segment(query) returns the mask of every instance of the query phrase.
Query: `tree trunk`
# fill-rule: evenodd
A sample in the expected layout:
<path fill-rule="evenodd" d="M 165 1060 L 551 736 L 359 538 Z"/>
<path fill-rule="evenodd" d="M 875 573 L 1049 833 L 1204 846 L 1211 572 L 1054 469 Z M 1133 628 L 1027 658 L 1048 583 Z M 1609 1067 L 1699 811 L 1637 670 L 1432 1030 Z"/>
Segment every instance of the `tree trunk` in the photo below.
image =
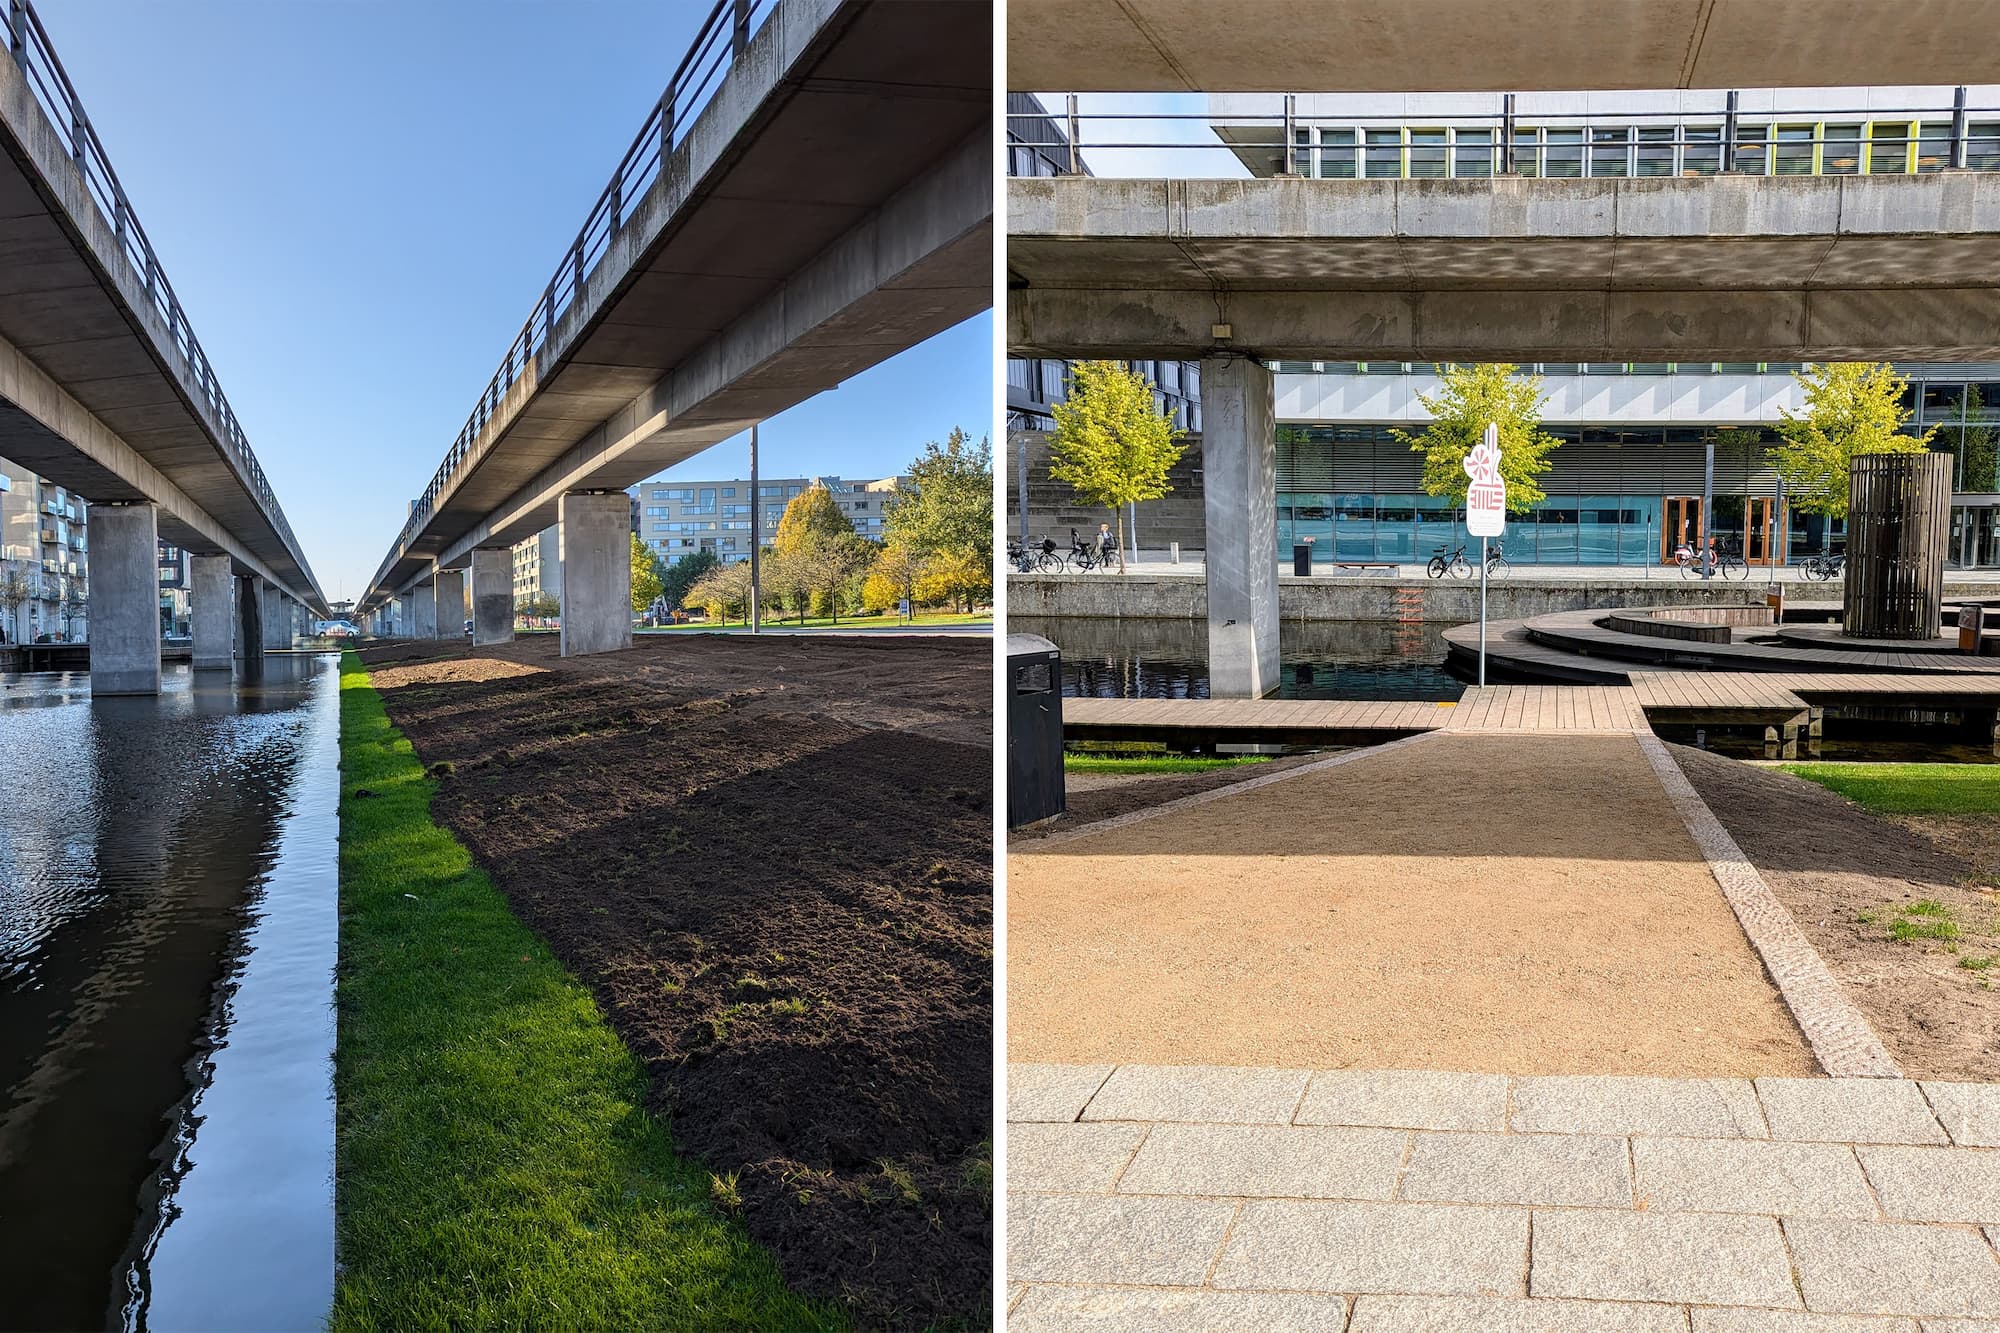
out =
<path fill-rule="evenodd" d="M 1114 525 L 1114 532 L 1117 542 L 1119 566 L 1119 573 L 1122 575 L 1126 573 L 1123 536 L 1123 509 L 1113 505 Z"/>

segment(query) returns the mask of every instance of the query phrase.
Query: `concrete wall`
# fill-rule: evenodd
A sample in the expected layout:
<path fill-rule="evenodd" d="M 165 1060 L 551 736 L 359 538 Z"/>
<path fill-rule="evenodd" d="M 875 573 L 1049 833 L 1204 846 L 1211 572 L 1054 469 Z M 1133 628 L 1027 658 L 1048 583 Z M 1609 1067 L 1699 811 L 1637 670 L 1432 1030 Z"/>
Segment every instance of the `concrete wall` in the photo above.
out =
<path fill-rule="evenodd" d="M 561 654 L 568 657 L 630 648 L 632 639 L 630 500 L 623 490 L 606 493 L 572 493 L 561 496 L 559 518 L 564 599 L 561 629 Z"/>
<path fill-rule="evenodd" d="M 158 591 L 157 509 L 150 504 L 92 506 L 89 523 L 91 592 L 90 660 L 92 693 L 98 695 L 156 695 L 160 682 L 160 633 Z"/>
<path fill-rule="evenodd" d="M 1279 615 L 1282 622 L 1327 621 L 1466 623 L 1478 619 L 1478 581 L 1411 581 L 1357 576 L 1300 578 L 1279 576 Z M 1009 616 L 1206 620 L 1207 594 L 1204 579 L 1188 576 L 1091 574 L 1087 575 L 1013 575 L 1006 581 Z M 1693 606 L 1739 604 L 1761 593 L 1763 584 L 1715 581 L 1708 586 L 1667 572 L 1653 579 L 1544 580 L 1515 576 L 1489 584 L 1489 616 L 1494 619 L 1521 618 L 1558 611 L 1627 606 Z M 2000 597 L 2000 578 L 1947 578 L 1946 597 Z M 1791 600 L 1837 600 L 1837 590 L 1818 593 L 1791 583 L 1786 587 Z"/>

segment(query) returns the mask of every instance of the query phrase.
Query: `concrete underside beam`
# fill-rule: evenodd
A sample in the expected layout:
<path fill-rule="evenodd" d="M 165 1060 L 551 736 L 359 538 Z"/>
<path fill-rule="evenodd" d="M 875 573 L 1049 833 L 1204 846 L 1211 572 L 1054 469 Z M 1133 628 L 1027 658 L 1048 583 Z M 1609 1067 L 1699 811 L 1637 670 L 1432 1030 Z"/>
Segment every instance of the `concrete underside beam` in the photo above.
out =
<path fill-rule="evenodd" d="M 1010 180 L 1008 346 L 1015 354 L 1066 357 L 1145 354 L 1191 358 L 1228 349 L 1281 358 L 1380 360 L 1989 360 L 2000 349 L 2000 174 L 1952 172 L 1907 176 L 1436 180 Z"/>
<path fill-rule="evenodd" d="M 632 646 L 630 501 L 623 490 L 607 493 L 575 493 L 562 495 L 559 508 L 563 595 L 560 654 L 566 657 L 613 651 Z"/>
<path fill-rule="evenodd" d="M 157 503 L 157 529 L 164 540 L 197 554 L 227 553 L 237 570 L 275 581 L 271 568 L 105 424 L 86 409 L 18 348 L 0 337 L 0 455 L 29 468 L 96 503 L 146 499 Z"/>
<path fill-rule="evenodd" d="M 473 644 L 480 645 L 510 642 L 515 637 L 511 550 L 503 547 L 482 547 L 472 550 L 470 570 L 472 596 Z"/>
<path fill-rule="evenodd" d="M 1288 92 L 1336 84 L 1345 91 L 1384 92 L 1802 87 L 1989 82 L 1992 64 L 1980 42 L 1940 36 L 1990 31 L 1996 16 L 1987 0 L 1928 0 L 1919 13 L 1875 0 L 1659 0 L 1611 5 L 1599 0 L 1357 0 L 1260 0 L 1232 5 L 1206 0 L 1010 0 L 1006 8 L 1008 87 L 1017 91 L 1086 90 L 1113 92 Z"/>
<path fill-rule="evenodd" d="M 438 568 L 434 577 L 438 637 L 448 639 L 462 638 L 464 622 L 467 618 L 466 585 L 466 570 Z"/>
<path fill-rule="evenodd" d="M 230 559 L 225 555 L 198 555 L 190 557 L 190 607 L 192 639 L 192 667 L 197 670 L 230 668 L 232 664 L 235 617 L 235 588 Z"/>
<path fill-rule="evenodd" d="M 1413 293 L 1372 291 L 1236 291 L 1223 295 L 1180 291 L 1018 291 L 1008 294 L 1007 329 L 1009 355 L 1063 358 L 1204 358 L 1225 346 L 1270 359 L 1367 361 L 1662 362 L 1856 361 L 1975 362 L 2000 360 L 2000 287 L 1944 290 L 1680 291 L 1615 292 L 1523 290 Z M 1211 334 L 1218 321 L 1231 328 L 1226 343 Z"/>
<path fill-rule="evenodd" d="M 687 360 L 593 429 L 436 554 L 439 565 L 462 566 L 475 547 L 516 543 L 554 524 L 560 498 L 570 490 L 621 488 L 637 483 L 962 321 L 991 304 L 991 146 L 985 133 L 968 139 L 827 251 L 803 266 L 760 305 L 697 349 Z M 418 565 L 409 560 L 386 564 L 377 586 L 393 586 Z"/>
<path fill-rule="evenodd" d="M 160 683 L 159 575 L 156 510 L 152 504 L 92 506 L 90 514 L 90 669 L 92 693 L 96 695 L 157 695 Z"/>
<path fill-rule="evenodd" d="M 1275 411 L 1272 372 L 1246 357 L 1212 358 L 1202 362 L 1203 452 L 1210 691 L 1214 698 L 1259 698 L 1278 688 L 1280 670 L 1276 536 Z"/>

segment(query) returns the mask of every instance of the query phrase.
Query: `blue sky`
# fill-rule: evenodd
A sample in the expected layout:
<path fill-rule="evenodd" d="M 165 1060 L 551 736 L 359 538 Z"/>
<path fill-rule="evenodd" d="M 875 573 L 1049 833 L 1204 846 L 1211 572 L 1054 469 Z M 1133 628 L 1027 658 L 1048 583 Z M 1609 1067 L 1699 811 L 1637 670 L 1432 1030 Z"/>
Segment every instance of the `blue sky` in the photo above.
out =
<path fill-rule="evenodd" d="M 37 0 L 40 15 L 328 596 L 359 594 L 569 243 L 692 38 L 708 4 L 623 0 Z M 768 473 L 894 473 L 955 424 L 983 436 L 993 421 L 991 315 L 982 315 L 762 426 L 761 464 Z M 666 475 L 736 475 L 747 460 L 739 437 Z"/>

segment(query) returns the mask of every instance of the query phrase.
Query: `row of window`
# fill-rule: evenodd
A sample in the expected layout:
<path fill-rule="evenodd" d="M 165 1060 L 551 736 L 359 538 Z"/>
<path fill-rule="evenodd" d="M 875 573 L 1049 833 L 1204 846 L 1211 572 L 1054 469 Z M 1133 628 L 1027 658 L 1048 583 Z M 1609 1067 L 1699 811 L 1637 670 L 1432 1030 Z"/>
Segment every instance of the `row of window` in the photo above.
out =
<path fill-rule="evenodd" d="M 1522 176 L 1555 178 L 1709 176 L 1727 170 L 1752 175 L 1912 174 L 1943 170 L 1951 165 L 1951 121 L 1891 121 L 1738 124 L 1735 143 L 1723 143 L 1724 126 L 1719 123 L 1516 128 L 1513 140 L 1513 171 Z M 1490 127 L 1379 127 L 1310 126 L 1295 129 L 1296 171 L 1321 178 L 1486 178 L 1501 172 L 1502 131 Z M 2000 120 L 1968 123 L 1965 164 L 1972 170 L 2000 170 Z"/>

